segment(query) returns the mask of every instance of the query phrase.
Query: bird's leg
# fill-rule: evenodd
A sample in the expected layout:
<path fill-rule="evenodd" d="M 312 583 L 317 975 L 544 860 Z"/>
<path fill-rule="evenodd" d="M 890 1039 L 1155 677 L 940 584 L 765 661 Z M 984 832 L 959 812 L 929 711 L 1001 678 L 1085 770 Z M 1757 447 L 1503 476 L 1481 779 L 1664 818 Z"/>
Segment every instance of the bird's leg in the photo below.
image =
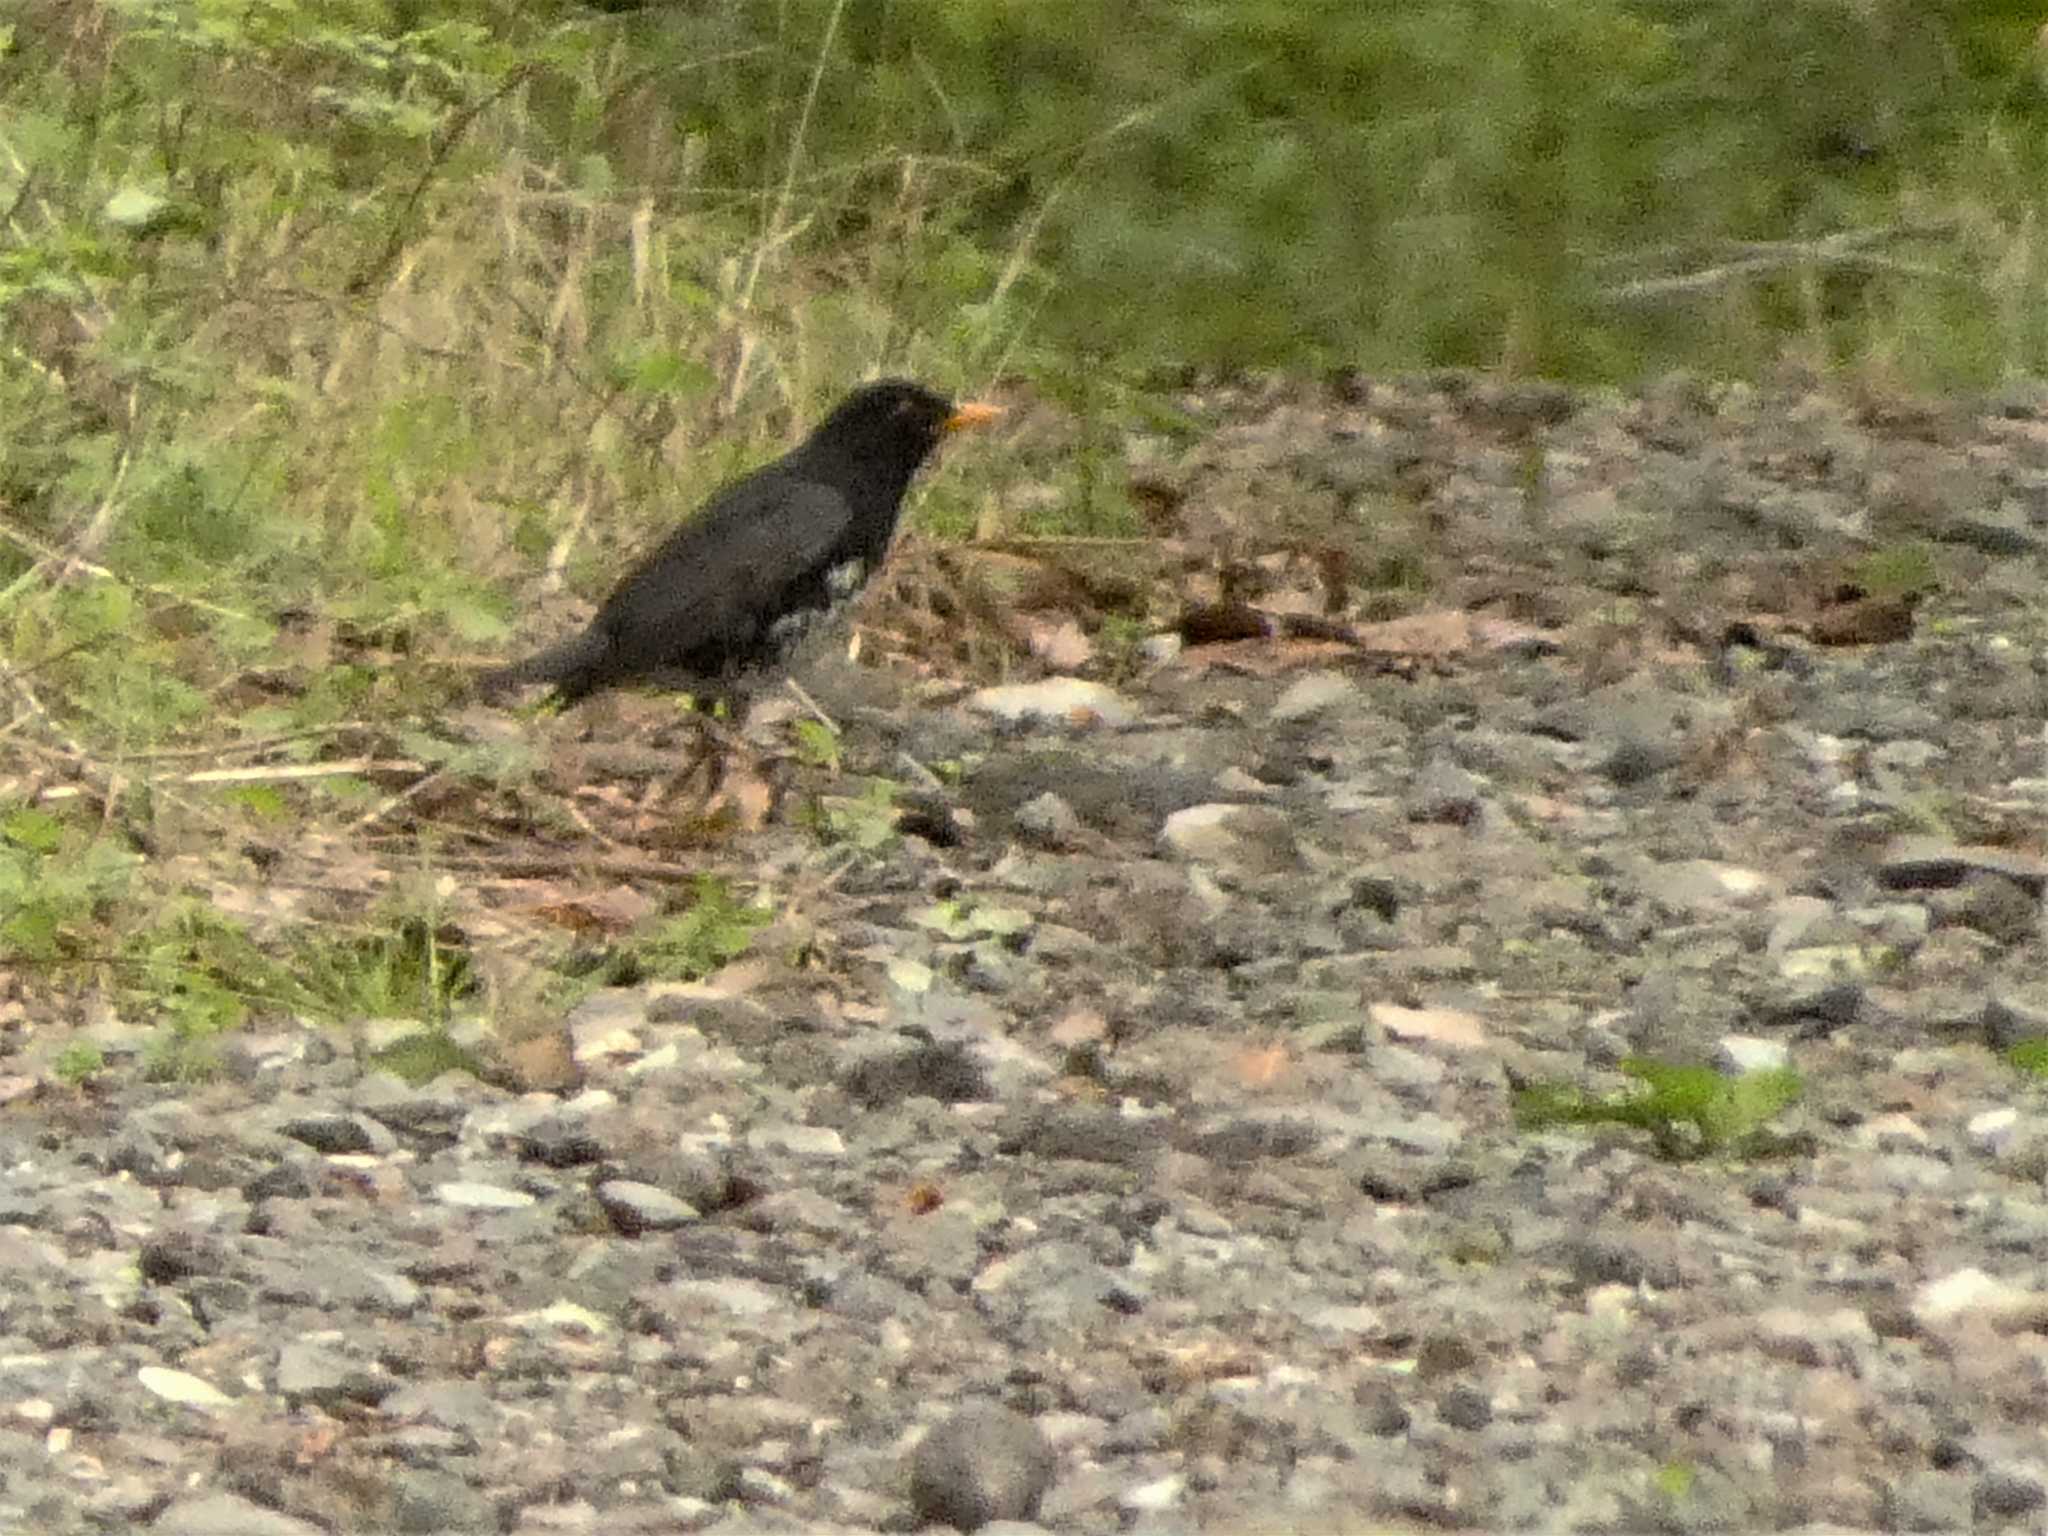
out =
<path fill-rule="evenodd" d="M 697 695 L 693 701 L 695 705 L 693 724 L 697 733 L 696 751 L 686 775 L 701 769 L 705 772 L 705 798 L 707 803 L 717 798 L 724 787 L 732 760 L 745 758 L 748 752 L 743 735 L 744 696 L 736 691 L 719 695 Z M 726 712 L 723 718 L 715 711 L 718 704 L 724 704 Z"/>

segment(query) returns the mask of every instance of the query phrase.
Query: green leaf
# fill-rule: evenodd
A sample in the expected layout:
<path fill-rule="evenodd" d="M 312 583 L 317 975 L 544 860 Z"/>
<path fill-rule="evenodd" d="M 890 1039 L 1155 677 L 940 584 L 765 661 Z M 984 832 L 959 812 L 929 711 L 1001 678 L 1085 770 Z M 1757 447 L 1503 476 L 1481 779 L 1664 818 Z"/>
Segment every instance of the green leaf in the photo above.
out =
<path fill-rule="evenodd" d="M 63 824 L 47 812 L 35 807 L 22 807 L 8 815 L 0 827 L 0 832 L 9 842 L 33 852 L 45 854 L 54 853 L 62 842 Z"/>
<path fill-rule="evenodd" d="M 675 349 L 664 345 L 652 345 L 625 351 L 616 359 L 615 374 L 622 386 L 639 394 L 687 399 L 704 394 L 716 386 L 716 376 L 707 366 Z"/>
<path fill-rule="evenodd" d="M 283 821 L 290 815 L 290 807 L 282 792 L 274 785 L 255 784 L 235 787 L 226 792 L 225 799 L 248 810 L 259 820 L 269 822 Z"/>
<path fill-rule="evenodd" d="M 794 728 L 799 756 L 807 765 L 836 773 L 841 766 L 842 754 L 839 735 L 830 725 L 818 720 L 805 718 L 795 721 Z"/>
<path fill-rule="evenodd" d="M 103 215 L 111 222 L 131 232 L 143 232 L 165 216 L 170 201 L 161 193 L 133 186 L 122 189 L 109 198 L 103 208 Z"/>

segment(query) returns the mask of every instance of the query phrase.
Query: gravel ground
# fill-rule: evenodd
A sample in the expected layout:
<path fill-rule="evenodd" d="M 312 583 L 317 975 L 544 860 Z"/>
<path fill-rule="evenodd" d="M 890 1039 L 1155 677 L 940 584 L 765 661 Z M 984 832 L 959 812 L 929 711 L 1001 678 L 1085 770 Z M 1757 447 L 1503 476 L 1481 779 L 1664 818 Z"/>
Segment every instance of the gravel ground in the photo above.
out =
<path fill-rule="evenodd" d="M 1402 495 L 1444 597 L 1513 617 L 1531 633 L 1402 679 L 1347 665 L 1159 666 L 1047 716 L 1001 720 L 1001 694 L 903 710 L 890 746 L 969 767 L 938 813 L 951 827 L 857 860 L 806 908 L 801 961 L 786 924 L 706 982 L 599 992 L 567 1021 L 573 1084 L 525 1094 L 453 1073 L 417 1088 L 364 1067 L 344 1036 L 282 1022 L 236 1039 L 212 1082 L 155 1084 L 134 1068 L 147 1019 L 94 1029 L 111 1067 L 82 1092 L 51 1080 L 54 1033 L 17 1048 L 0 1129 L 0 1529 L 53 1533 L 904 1531 L 935 1523 L 1025 1531 L 2036 1529 L 2048 1516 L 2048 1121 L 2041 1088 L 2002 1052 L 2048 1029 L 2042 548 L 2048 537 L 2048 421 L 2027 398 L 1931 409 L 1674 383 L 1633 401 L 1358 381 L 1203 402 L 1216 429 L 1192 448 L 1135 440 L 1130 453 L 1205 506 L 1249 498 L 1297 520 Z M 1615 1092 L 1632 1055 L 1725 1069 L 1789 1064 L 1805 1088 L 1761 1145 L 1685 1158 L 1627 1127 L 1518 1127 L 1514 1090 L 1533 1081 Z M 1822 644 L 1753 616 L 1842 609 L 1834 572 L 1924 538 L 1944 578 L 1881 644 Z M 781 819 L 745 841 L 749 875 L 785 889 L 821 857 L 811 834 Z"/>

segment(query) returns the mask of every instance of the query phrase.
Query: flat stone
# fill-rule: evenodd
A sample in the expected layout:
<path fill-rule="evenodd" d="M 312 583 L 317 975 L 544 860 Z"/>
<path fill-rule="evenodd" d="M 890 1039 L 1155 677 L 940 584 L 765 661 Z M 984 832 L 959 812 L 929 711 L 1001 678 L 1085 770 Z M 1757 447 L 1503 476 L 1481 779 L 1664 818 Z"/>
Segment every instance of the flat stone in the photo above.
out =
<path fill-rule="evenodd" d="M 1032 1420 L 996 1403 L 978 1403 L 959 1409 L 925 1436 L 911 1456 L 911 1501 L 920 1518 L 972 1532 L 994 1521 L 1027 1521 L 1035 1518 L 1058 1461 L 1044 1434 Z"/>
<path fill-rule="evenodd" d="M 1029 683 L 1001 685 L 979 690 L 966 699 L 966 708 L 1010 724 L 1033 722 L 1075 725 L 1099 725 L 1114 729 L 1132 725 L 1138 718 L 1138 711 L 1125 697 L 1103 684 L 1072 678 L 1051 678 Z"/>

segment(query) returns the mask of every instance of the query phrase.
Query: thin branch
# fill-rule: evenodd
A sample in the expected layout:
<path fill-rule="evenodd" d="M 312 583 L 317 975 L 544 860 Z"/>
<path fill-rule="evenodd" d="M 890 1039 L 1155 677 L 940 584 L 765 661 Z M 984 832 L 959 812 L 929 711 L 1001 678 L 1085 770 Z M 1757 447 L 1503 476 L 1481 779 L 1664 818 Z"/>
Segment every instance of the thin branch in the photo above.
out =
<path fill-rule="evenodd" d="M 299 782 L 342 776 L 365 776 L 373 774 L 420 774 L 428 772 L 427 765 L 413 760 L 363 757 L 324 763 L 212 769 L 147 781 L 153 785 L 191 786 Z M 41 791 L 35 798 L 46 801 L 80 798 L 89 791 L 77 786 L 61 786 Z M 27 782 L 19 778 L 0 781 L 0 797 L 20 792 Z M 91 763 L 82 748 L 67 743 L 82 762 Z"/>
<path fill-rule="evenodd" d="M 344 286 L 343 292 L 353 296 L 361 295 L 385 276 L 396 262 L 408 237 L 414 212 L 439 169 L 479 116 L 487 109 L 525 83 L 538 66 L 524 64 L 516 67 L 494 91 L 455 110 L 432 148 L 425 166 L 396 211 L 385 247 L 374 260 Z"/>
<path fill-rule="evenodd" d="M 822 36 L 799 119 L 792 136 L 783 179 L 761 239 L 754 250 L 746 276 L 737 299 L 738 314 L 748 313 L 767 254 L 786 240 L 781 231 L 793 193 L 807 132 L 831 49 L 846 1 L 835 0 Z M 728 414 L 735 408 L 750 371 L 755 342 L 751 333 L 741 335 L 740 346 L 724 405 Z"/>
<path fill-rule="evenodd" d="M 1639 303 L 1706 292 L 1743 279 L 1793 268 L 1814 266 L 1859 267 L 1960 282 L 1966 280 L 1942 268 L 1889 256 L 1870 247 L 1939 233 L 1932 227 L 1888 226 L 1844 231 L 1807 241 L 1744 242 L 1726 246 L 1732 258 L 1692 272 L 1643 278 L 1604 287 L 1598 296 L 1616 304 Z"/>
<path fill-rule="evenodd" d="M 135 581 L 104 567 L 58 550 L 4 523 L 0 523 L 0 538 L 37 557 L 37 564 L 0 594 L 0 602 L 5 602 L 43 570 L 52 564 L 67 563 L 77 571 L 176 603 L 227 618 L 250 621 L 251 615 L 156 584 Z"/>

